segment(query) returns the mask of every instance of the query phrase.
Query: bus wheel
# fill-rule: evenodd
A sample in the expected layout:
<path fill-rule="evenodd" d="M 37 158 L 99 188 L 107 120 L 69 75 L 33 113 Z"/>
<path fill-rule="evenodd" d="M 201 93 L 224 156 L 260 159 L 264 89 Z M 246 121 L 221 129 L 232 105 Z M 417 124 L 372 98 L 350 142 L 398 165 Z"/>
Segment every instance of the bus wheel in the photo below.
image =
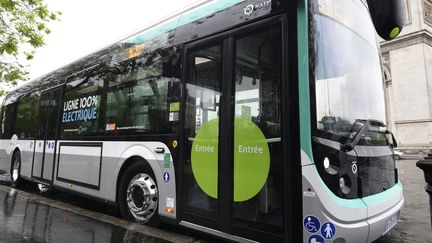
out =
<path fill-rule="evenodd" d="M 21 166 L 21 161 L 20 154 L 19 152 L 15 152 L 13 156 L 12 162 L 11 175 L 11 186 L 15 188 L 19 186 L 21 182 L 20 172 Z"/>
<path fill-rule="evenodd" d="M 125 171 L 121 179 L 119 187 L 119 201 L 120 213 L 124 218 L 143 224 L 155 226 L 159 225 L 159 218 L 157 213 L 159 200 L 158 195 L 157 183 L 151 169 L 143 163 L 134 163 Z"/>

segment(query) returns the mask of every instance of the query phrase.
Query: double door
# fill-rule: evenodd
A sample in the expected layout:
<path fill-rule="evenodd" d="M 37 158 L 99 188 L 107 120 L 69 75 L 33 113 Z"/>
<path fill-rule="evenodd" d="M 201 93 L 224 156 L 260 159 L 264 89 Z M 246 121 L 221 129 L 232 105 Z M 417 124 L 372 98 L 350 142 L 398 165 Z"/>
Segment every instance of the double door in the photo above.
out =
<path fill-rule="evenodd" d="M 185 52 L 185 95 L 184 106 L 183 140 L 181 166 L 181 198 L 182 224 L 191 227 L 202 227 L 213 230 L 218 234 L 234 235 L 234 240 L 241 240 L 235 237 L 250 238 L 261 241 L 282 241 L 285 234 L 285 189 L 283 171 L 285 170 L 282 147 L 282 105 L 281 100 L 283 76 L 283 23 L 278 19 L 262 24 L 256 25 L 188 45 Z"/>
<path fill-rule="evenodd" d="M 38 117 L 36 128 L 36 137 L 34 145 L 34 150 L 32 170 L 32 178 L 38 181 L 51 184 L 53 176 L 55 159 L 56 143 L 56 135 L 59 113 L 59 104 L 61 92 L 61 88 L 55 88 L 41 94 L 39 102 Z"/>

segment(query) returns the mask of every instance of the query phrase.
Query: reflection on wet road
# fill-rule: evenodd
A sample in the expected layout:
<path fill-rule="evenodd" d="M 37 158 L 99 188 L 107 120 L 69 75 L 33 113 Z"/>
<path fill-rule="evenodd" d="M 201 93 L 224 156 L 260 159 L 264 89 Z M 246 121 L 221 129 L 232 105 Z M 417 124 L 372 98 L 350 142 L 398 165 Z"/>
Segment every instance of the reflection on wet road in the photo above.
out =
<path fill-rule="evenodd" d="M 76 214 L 26 199 L 18 195 L 17 191 L 12 189 L 9 193 L 4 192 L 0 192 L 0 200 L 3 206 L 0 212 L 0 241 L 17 242 L 115 242 L 169 242 L 164 240 L 150 237 L 116 226 L 101 222 Z"/>
<path fill-rule="evenodd" d="M 399 177 L 403 184 L 405 201 L 405 206 L 401 216 L 401 220 L 397 226 L 386 235 L 374 242 L 377 243 L 409 243 L 413 242 L 424 243 L 432 243 L 432 233 L 429 215 L 429 201 L 428 196 L 424 189 L 425 183 L 423 173 L 420 169 L 415 166 L 416 160 L 403 160 L 398 162 Z"/>
<path fill-rule="evenodd" d="M 79 243 L 92 242 L 132 242 L 136 243 L 141 242 L 193 242 L 192 238 L 149 227 L 138 225 L 106 215 L 102 215 L 96 212 L 88 212 L 87 214 L 85 209 L 79 209 L 74 206 L 65 204 L 66 208 L 62 208 L 61 202 L 59 202 L 59 207 L 50 199 L 13 189 L 7 186 L 0 185 L 0 242 L 75 242 Z"/>

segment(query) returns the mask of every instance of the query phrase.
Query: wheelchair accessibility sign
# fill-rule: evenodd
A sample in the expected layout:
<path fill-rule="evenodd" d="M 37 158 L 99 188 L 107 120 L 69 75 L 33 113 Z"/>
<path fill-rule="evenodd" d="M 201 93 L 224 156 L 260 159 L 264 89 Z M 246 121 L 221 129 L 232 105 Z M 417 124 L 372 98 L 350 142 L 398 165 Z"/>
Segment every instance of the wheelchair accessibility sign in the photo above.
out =
<path fill-rule="evenodd" d="M 304 227 L 308 232 L 313 234 L 314 233 L 318 232 L 320 229 L 320 222 L 318 218 L 314 216 L 310 215 L 308 216 L 306 216 L 304 220 Z"/>
<path fill-rule="evenodd" d="M 309 215 L 304 218 L 304 228 L 308 233 L 313 234 L 308 238 L 308 243 L 319 243 L 317 242 L 324 243 L 326 239 L 327 240 L 331 239 L 335 236 L 336 232 L 336 227 L 333 223 L 328 221 L 323 223 L 322 225 L 317 217 L 312 215 Z"/>

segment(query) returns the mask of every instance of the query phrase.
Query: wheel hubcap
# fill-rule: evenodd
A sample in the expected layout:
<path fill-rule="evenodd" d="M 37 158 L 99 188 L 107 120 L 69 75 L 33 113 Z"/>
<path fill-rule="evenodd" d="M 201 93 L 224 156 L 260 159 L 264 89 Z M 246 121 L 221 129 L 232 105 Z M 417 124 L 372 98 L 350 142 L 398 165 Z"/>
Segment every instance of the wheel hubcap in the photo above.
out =
<path fill-rule="evenodd" d="M 14 164 L 12 172 L 12 178 L 14 182 L 18 180 L 19 174 L 19 160 L 15 159 L 14 162 Z"/>
<path fill-rule="evenodd" d="M 135 219 L 140 222 L 146 222 L 152 217 L 156 210 L 158 203 L 158 193 L 157 189 L 156 184 L 152 178 L 148 174 L 141 173 L 133 177 L 127 188 L 127 196 L 126 198 L 129 210 Z"/>

